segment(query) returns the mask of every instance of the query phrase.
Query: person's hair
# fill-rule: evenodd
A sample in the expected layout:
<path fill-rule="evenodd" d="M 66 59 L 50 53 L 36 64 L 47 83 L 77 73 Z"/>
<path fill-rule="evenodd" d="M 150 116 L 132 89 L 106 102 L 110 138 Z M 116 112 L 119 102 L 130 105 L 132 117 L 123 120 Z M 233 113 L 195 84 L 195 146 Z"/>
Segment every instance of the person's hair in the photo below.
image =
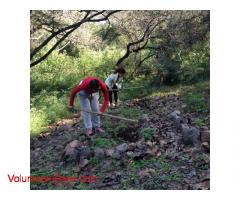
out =
<path fill-rule="evenodd" d="M 126 72 L 124 68 L 122 67 L 120 67 L 116 69 L 115 70 L 113 73 L 115 74 L 118 73 L 125 74 Z"/>
<path fill-rule="evenodd" d="M 95 79 L 91 81 L 90 84 L 90 88 L 94 90 L 95 90 L 99 89 L 100 84 L 98 80 L 96 79 Z"/>

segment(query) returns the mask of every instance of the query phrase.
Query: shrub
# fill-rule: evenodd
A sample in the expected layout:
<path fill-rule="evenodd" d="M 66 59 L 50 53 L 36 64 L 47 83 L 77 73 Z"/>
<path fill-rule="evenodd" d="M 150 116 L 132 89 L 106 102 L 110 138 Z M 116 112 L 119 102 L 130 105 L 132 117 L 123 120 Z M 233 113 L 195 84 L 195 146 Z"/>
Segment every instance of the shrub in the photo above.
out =
<path fill-rule="evenodd" d="M 149 140 L 153 138 L 153 136 L 156 132 L 157 131 L 156 128 L 145 128 L 141 130 L 140 133 L 144 138 L 145 140 Z"/>

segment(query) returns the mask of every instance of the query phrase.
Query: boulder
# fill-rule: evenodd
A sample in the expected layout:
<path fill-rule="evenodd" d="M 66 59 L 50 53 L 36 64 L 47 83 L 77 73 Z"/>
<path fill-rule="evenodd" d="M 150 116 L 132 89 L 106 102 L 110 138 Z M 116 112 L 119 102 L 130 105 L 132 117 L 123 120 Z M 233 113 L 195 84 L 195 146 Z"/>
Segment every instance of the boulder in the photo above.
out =
<path fill-rule="evenodd" d="M 143 150 L 147 148 L 147 146 L 145 142 L 140 140 L 140 142 L 139 140 L 136 144 L 136 147 L 141 150 Z"/>
<path fill-rule="evenodd" d="M 105 152 L 106 156 L 116 159 L 120 159 L 121 158 L 121 154 L 119 153 L 120 152 L 114 149 L 107 149 Z"/>
<path fill-rule="evenodd" d="M 195 128 L 197 127 L 188 126 L 187 124 L 183 124 L 181 125 L 182 135 L 182 140 L 185 145 L 194 145 L 199 143 L 200 141 L 200 133 L 199 129 Z"/>
<path fill-rule="evenodd" d="M 105 157 L 105 153 L 103 149 L 99 148 L 96 148 L 94 151 L 94 155 L 97 159 L 101 159 Z"/>
<path fill-rule="evenodd" d="M 130 143 L 128 146 L 128 150 L 131 151 L 133 151 L 136 147 L 136 143 Z"/>
<path fill-rule="evenodd" d="M 114 151 L 112 157 L 112 158 L 116 159 L 120 159 L 122 157 L 120 153 L 118 151 Z"/>
<path fill-rule="evenodd" d="M 126 152 L 126 155 L 131 158 L 135 157 L 134 156 L 134 152 L 133 151 L 130 151 Z"/>
<path fill-rule="evenodd" d="M 105 152 L 106 156 L 112 157 L 112 156 L 114 153 L 114 149 L 107 149 Z"/>
<path fill-rule="evenodd" d="M 63 152 L 61 157 L 62 161 L 67 162 L 77 162 L 79 160 L 80 156 L 79 148 L 80 146 L 80 142 L 78 140 L 74 140 L 67 144 Z"/>
<path fill-rule="evenodd" d="M 89 160 L 87 159 L 81 159 L 79 165 L 80 168 L 84 168 L 85 166 L 89 164 Z"/>
<path fill-rule="evenodd" d="M 84 146 L 79 149 L 79 153 L 81 158 L 85 158 L 88 159 L 94 156 L 94 152 L 91 148 L 87 146 Z"/>
<path fill-rule="evenodd" d="M 116 150 L 120 153 L 121 153 L 125 152 L 128 148 L 128 144 L 126 143 L 125 143 L 118 145 L 116 148 Z"/>
<path fill-rule="evenodd" d="M 178 131 L 179 130 L 181 129 L 181 123 L 182 119 L 180 115 L 182 113 L 180 111 L 176 110 L 170 114 L 170 116 L 171 120 L 175 123 L 174 124 Z"/>

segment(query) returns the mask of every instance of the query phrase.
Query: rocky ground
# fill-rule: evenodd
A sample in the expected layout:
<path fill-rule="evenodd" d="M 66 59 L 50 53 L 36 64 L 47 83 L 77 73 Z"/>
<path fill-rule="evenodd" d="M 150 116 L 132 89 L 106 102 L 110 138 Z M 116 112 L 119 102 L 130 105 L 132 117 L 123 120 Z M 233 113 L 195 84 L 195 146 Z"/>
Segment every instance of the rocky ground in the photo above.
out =
<path fill-rule="evenodd" d="M 106 130 L 105 134 L 96 134 L 91 140 L 85 136 L 81 118 L 75 117 L 69 119 L 65 119 L 52 126 L 49 132 L 43 133 L 39 136 L 31 139 L 31 176 L 51 176 L 80 177 L 79 181 L 50 181 L 43 183 L 31 183 L 31 189 L 142 189 L 146 190 L 179 189 L 210 189 L 210 148 L 209 113 L 186 112 L 184 103 L 180 95 L 168 95 L 163 97 L 157 96 L 123 102 L 118 108 L 108 110 L 107 113 L 130 118 L 139 119 L 139 123 L 131 123 L 108 118 L 103 118 L 103 123 Z M 86 177 L 94 179 L 89 181 Z"/>

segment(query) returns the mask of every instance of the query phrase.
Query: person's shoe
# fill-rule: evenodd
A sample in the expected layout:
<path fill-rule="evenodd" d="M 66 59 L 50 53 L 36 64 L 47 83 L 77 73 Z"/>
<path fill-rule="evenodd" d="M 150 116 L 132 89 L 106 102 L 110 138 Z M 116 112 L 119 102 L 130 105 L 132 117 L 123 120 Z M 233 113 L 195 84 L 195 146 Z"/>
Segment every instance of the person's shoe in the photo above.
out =
<path fill-rule="evenodd" d="M 95 131 L 98 133 L 105 133 L 105 130 L 103 128 L 99 127 L 94 129 L 96 130 Z"/>
<path fill-rule="evenodd" d="M 87 131 L 87 135 L 88 137 L 92 137 L 94 134 L 93 130 L 91 129 L 93 128 L 88 128 Z"/>

